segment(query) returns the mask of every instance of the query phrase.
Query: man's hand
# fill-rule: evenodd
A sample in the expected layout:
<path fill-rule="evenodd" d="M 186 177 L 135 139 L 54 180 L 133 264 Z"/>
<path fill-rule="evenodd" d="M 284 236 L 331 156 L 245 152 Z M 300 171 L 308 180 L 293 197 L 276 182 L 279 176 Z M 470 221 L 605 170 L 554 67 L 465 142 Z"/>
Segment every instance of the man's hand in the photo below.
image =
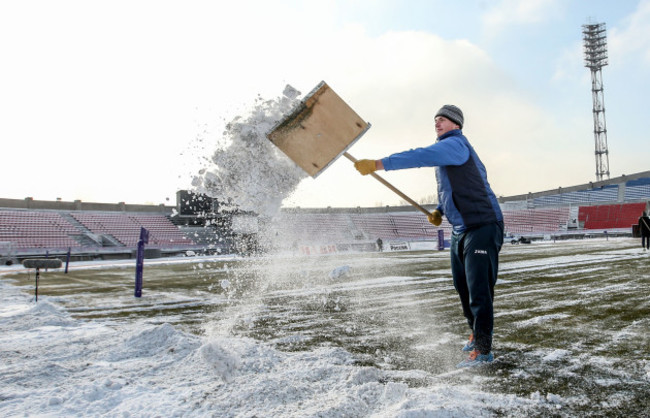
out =
<path fill-rule="evenodd" d="M 442 215 L 440 211 L 438 210 L 434 210 L 433 212 L 428 215 L 428 221 L 434 225 L 435 226 L 439 226 L 442 222 Z"/>
<path fill-rule="evenodd" d="M 376 162 L 375 160 L 361 159 L 363 160 L 359 160 L 354 163 L 355 168 L 363 175 L 367 175 L 377 170 Z"/>

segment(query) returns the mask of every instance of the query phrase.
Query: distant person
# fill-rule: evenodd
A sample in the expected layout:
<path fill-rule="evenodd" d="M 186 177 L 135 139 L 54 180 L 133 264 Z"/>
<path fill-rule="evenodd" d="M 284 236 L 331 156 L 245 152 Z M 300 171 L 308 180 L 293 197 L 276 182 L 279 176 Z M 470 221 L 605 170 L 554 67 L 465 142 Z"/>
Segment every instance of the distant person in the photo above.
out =
<path fill-rule="evenodd" d="M 645 252 L 650 248 L 650 218 L 647 212 L 643 212 L 643 215 L 639 219 L 638 224 L 639 230 L 642 240 L 642 247 Z"/>
<path fill-rule="evenodd" d="M 376 242 L 378 249 L 379 252 L 382 252 L 383 250 L 383 242 L 381 238 L 378 238 Z"/>
<path fill-rule="evenodd" d="M 464 315 L 472 331 L 469 340 L 462 350 L 471 352 L 468 359 L 460 363 L 458 367 L 474 366 L 493 361 L 492 340 L 494 318 L 493 307 L 494 287 L 497 280 L 499 253 L 503 243 L 503 217 L 496 197 L 488 184 L 486 169 L 473 148 L 462 133 L 464 118 L 462 110 L 453 105 L 444 105 L 436 114 L 434 118 L 437 141 L 431 145 L 394 154 L 379 160 L 360 160 L 355 163 L 356 168 L 363 176 L 380 169 L 395 170 L 422 167 L 436 167 L 436 176 L 439 205 L 429 216 L 429 221 L 439 227 L 444 214 L 453 228 L 451 243 L 451 269 L 455 288 L 459 295 Z"/>

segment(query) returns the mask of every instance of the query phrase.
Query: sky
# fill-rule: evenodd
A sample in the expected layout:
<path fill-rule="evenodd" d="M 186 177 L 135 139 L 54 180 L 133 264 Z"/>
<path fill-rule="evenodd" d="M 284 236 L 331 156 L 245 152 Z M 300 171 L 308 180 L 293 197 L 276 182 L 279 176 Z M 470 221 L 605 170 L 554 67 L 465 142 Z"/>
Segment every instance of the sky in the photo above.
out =
<path fill-rule="evenodd" d="M 644 98 L 650 97 L 650 1 L 505 0 L 429 1 L 422 0 L 224 1 L 61 1 L 0 1 L 0 29 L 2 60 L 0 67 L 0 138 L 3 148 L 0 160 L 0 198 L 139 203 L 175 205 L 176 190 L 191 189 L 191 182 L 213 152 L 226 123 L 249 109 L 257 98 L 275 98 L 289 84 L 306 94 L 323 80 L 373 127 L 348 151 L 356 158 L 379 158 L 435 142 L 433 116 L 443 104 L 456 104 L 465 114 L 464 132 L 487 167 L 490 184 L 498 196 L 510 196 L 596 181 L 590 71 L 584 67 L 582 24 L 606 22 L 609 64 L 602 69 L 610 171 L 612 177 L 650 170 L 644 122 L 648 111 Z M 347 159 L 340 158 L 318 177 L 304 179 L 284 206 L 319 207 L 379 206 L 400 204 L 400 197 L 374 179 L 360 176 Z M 418 202 L 436 194 L 434 168 L 382 172 L 381 176 Z"/>

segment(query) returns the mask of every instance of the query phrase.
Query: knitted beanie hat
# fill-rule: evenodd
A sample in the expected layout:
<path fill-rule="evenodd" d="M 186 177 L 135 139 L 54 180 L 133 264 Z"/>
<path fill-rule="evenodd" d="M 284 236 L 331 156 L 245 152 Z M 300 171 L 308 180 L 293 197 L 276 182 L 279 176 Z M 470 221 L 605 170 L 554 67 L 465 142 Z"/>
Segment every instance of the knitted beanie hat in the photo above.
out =
<path fill-rule="evenodd" d="M 459 107 L 452 105 L 444 105 L 437 113 L 434 117 L 442 116 L 446 118 L 459 125 L 462 130 L 464 120 L 463 113 Z"/>

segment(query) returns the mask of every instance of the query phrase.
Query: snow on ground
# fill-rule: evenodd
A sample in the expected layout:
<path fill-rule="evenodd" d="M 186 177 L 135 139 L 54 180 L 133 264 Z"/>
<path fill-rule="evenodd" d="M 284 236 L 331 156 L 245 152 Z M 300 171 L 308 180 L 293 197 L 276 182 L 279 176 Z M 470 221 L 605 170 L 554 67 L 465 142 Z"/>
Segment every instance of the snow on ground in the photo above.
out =
<path fill-rule="evenodd" d="M 581 253 L 583 244 L 545 244 L 503 248 L 503 282 L 497 285 L 497 327 L 495 331 L 495 364 L 483 370 L 457 370 L 453 365 L 462 359 L 461 347 L 466 331 L 441 254 L 406 253 L 244 260 L 234 258 L 153 260 L 145 266 L 145 298 L 133 299 L 131 284 L 133 262 L 73 263 L 69 279 L 54 271 L 43 273 L 38 303 L 33 301 L 33 283 L 24 270 L 4 268 L 0 277 L 0 381 L 0 416 L 165 416 L 414 417 L 614 415 L 646 411 L 650 362 L 637 348 L 647 347 L 648 305 L 637 302 L 631 307 L 615 300 L 622 283 L 586 283 L 579 278 L 599 273 L 590 269 L 618 261 L 646 275 L 649 258 L 627 244 L 592 241 L 592 251 Z M 593 318 L 577 318 L 575 298 L 605 306 L 601 312 L 591 307 Z M 645 295 L 639 301 L 647 300 L 648 278 L 623 281 Z M 600 339 L 590 340 L 593 324 L 601 324 Z M 635 319 L 617 318 L 637 308 Z M 621 270 L 616 266 L 606 273 L 611 277 Z"/>
<path fill-rule="evenodd" d="M 351 354 L 338 347 L 323 347 L 303 352 L 283 352 L 249 338 L 220 336 L 202 337 L 186 333 L 167 323 L 156 325 L 136 321 L 129 325 L 76 320 L 57 304 L 44 299 L 34 304 L 30 296 L 3 283 L 3 304 L 11 302 L 11 312 L 3 311 L 0 345 L 4 360 L 0 370 L 4 387 L 0 390 L 0 412 L 4 417 L 25 415 L 78 416 L 365 416 L 377 415 L 412 416 L 422 413 L 439 413 L 443 416 L 471 416 L 489 406 L 504 407 L 530 405 L 539 401 L 474 392 L 471 387 L 438 385 L 425 388 L 410 388 L 404 383 L 392 382 L 397 376 L 374 367 L 359 367 Z M 419 377 L 423 372 L 411 371 L 400 375 Z"/>

